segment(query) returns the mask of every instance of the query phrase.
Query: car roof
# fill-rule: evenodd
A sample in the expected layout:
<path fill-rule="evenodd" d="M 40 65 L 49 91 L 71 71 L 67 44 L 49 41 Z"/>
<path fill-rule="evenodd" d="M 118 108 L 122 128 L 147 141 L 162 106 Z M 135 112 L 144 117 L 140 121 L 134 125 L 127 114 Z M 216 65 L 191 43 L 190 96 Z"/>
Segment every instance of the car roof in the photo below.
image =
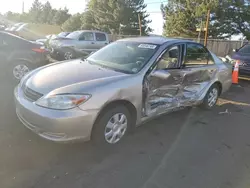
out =
<path fill-rule="evenodd" d="M 95 30 L 78 30 L 78 32 L 96 32 L 106 34 L 106 33 L 101 31 Z"/>
<path fill-rule="evenodd" d="M 147 43 L 161 45 L 168 42 L 174 42 L 172 43 L 179 42 L 193 42 L 193 41 L 181 39 L 169 38 L 164 37 L 160 36 L 148 36 L 144 37 L 140 37 L 128 38 L 121 39 L 117 41 L 129 41 L 134 42 Z"/>

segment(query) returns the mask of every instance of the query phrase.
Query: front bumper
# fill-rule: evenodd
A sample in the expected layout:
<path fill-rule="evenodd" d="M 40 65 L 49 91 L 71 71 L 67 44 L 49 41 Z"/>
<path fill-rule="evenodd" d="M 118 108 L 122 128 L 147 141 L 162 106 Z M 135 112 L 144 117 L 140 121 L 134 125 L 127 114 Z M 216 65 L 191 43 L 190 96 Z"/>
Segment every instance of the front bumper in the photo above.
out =
<path fill-rule="evenodd" d="M 16 112 L 18 117 L 23 124 L 29 129 L 40 136 L 48 140 L 59 142 L 69 142 L 73 141 L 80 140 L 86 141 L 90 139 L 91 135 L 91 131 L 95 120 L 97 116 L 98 112 L 97 110 L 84 111 L 78 108 L 67 110 L 54 110 L 41 107 L 38 106 L 32 102 L 28 101 L 23 94 L 19 86 L 15 88 L 15 94 Z"/>

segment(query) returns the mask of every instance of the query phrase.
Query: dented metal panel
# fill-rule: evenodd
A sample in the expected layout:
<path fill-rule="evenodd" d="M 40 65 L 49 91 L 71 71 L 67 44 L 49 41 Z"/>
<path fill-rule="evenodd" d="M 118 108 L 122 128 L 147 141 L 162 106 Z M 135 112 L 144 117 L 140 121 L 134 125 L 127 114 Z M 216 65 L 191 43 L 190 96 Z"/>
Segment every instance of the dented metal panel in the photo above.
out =
<path fill-rule="evenodd" d="M 171 75 L 165 80 L 149 75 L 144 82 L 144 92 L 146 105 L 145 106 L 145 114 L 143 115 L 149 116 L 157 114 L 165 113 L 171 111 L 184 107 L 197 104 L 200 102 L 200 96 L 206 92 L 208 87 L 215 76 L 217 71 L 216 66 L 205 66 L 207 67 L 190 68 L 169 70 L 165 70 Z"/>

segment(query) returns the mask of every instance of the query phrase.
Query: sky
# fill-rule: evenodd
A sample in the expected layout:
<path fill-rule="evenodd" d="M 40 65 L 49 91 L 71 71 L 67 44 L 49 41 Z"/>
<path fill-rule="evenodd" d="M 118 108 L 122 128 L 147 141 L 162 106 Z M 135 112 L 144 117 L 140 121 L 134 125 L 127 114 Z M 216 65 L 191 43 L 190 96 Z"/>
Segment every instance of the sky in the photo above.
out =
<path fill-rule="evenodd" d="M 160 10 L 160 6 L 161 2 L 166 2 L 166 0 L 144 0 L 147 5 L 147 10 L 150 14 L 150 15 L 149 19 L 153 21 L 150 25 L 150 27 L 154 29 L 153 33 L 156 34 L 162 34 L 163 20 Z M 40 0 L 40 2 L 44 3 L 47 1 L 51 2 L 52 7 L 58 9 L 58 8 L 62 8 L 66 6 L 69 10 L 70 13 L 73 14 L 79 12 L 83 12 L 85 9 L 85 0 Z M 1 13 L 6 13 L 7 11 L 18 12 L 20 13 L 22 10 L 22 2 L 24 1 L 24 6 L 25 12 L 27 12 L 31 6 L 33 1 L 33 0 L 8 0 L 3 3 L 1 3 L 0 10 Z"/>

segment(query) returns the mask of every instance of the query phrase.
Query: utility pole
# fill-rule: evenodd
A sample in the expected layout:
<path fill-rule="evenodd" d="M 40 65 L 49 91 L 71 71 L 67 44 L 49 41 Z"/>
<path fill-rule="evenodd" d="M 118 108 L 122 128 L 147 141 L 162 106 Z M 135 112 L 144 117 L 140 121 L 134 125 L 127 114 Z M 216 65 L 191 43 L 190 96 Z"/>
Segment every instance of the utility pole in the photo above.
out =
<path fill-rule="evenodd" d="M 22 15 L 24 12 L 24 0 L 22 3 Z"/>
<path fill-rule="evenodd" d="M 204 46 L 207 46 L 208 32 L 209 23 L 210 17 L 210 9 L 208 9 L 207 14 L 206 27 L 205 35 Z"/>
<path fill-rule="evenodd" d="M 203 29 L 202 17 L 201 19 L 200 28 L 198 36 L 198 40 L 199 44 L 201 40 L 201 33 Z"/>
<path fill-rule="evenodd" d="M 140 14 L 138 14 L 138 20 L 139 26 L 140 36 L 142 36 L 142 30 L 141 21 Z"/>

